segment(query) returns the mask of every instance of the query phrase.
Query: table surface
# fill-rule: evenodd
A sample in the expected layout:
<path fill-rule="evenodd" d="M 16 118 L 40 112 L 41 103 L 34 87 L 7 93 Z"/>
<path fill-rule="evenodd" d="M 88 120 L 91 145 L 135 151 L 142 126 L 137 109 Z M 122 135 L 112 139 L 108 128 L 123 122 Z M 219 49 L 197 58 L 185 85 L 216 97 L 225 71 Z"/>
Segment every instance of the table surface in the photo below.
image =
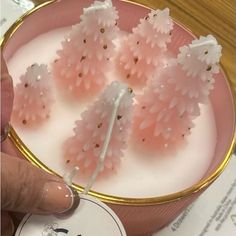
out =
<path fill-rule="evenodd" d="M 192 31 L 196 36 L 202 35 L 206 35 L 210 34 L 214 35 L 223 48 L 223 54 L 221 62 L 233 86 L 235 93 L 236 91 L 236 68 L 235 64 L 236 54 L 236 4 L 234 0 L 129 0 L 135 2 L 140 3 L 152 8 L 162 8 L 168 7 L 171 12 L 171 16 L 175 19 L 180 22 Z M 45 0 L 32 0 L 36 3 L 45 2 Z"/>

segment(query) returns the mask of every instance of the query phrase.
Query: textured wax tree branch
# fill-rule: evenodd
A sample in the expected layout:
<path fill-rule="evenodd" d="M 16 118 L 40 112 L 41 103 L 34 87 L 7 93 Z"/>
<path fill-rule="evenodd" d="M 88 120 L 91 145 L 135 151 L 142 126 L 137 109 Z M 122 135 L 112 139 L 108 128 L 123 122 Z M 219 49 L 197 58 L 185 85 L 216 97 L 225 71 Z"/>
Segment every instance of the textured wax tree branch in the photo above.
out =
<path fill-rule="evenodd" d="M 189 135 L 191 130 L 194 126 L 193 120 L 200 115 L 200 109 L 199 104 L 204 103 L 208 100 L 209 92 L 214 88 L 214 74 L 218 73 L 219 69 L 218 65 L 221 55 L 221 46 L 217 42 L 213 36 L 210 35 L 193 41 L 189 46 L 184 46 L 180 48 L 180 52 L 176 58 L 169 60 L 167 66 L 160 71 L 148 84 L 141 95 L 137 98 L 137 102 L 135 114 L 134 131 L 134 138 L 144 146 L 150 148 L 157 150 L 173 150 L 184 142 L 186 136 Z"/>
<path fill-rule="evenodd" d="M 97 93 L 98 91 L 102 89 L 106 82 L 106 73 L 108 70 L 111 63 L 111 57 L 113 57 L 115 52 L 115 45 L 113 41 L 116 37 L 119 30 L 117 26 L 118 13 L 110 0 L 103 1 L 105 2 L 96 1 L 88 8 L 84 9 L 83 15 L 81 15 L 81 22 L 73 27 L 67 38 L 62 43 L 62 49 L 57 52 L 59 57 L 53 62 L 53 74 L 54 78 L 61 89 L 69 93 L 79 97 L 86 96 L 90 96 Z"/>
<path fill-rule="evenodd" d="M 50 117 L 51 109 L 54 99 L 52 93 L 52 85 L 51 76 L 46 65 L 42 64 L 40 65 L 34 64 L 27 68 L 26 73 L 20 77 L 20 82 L 16 85 L 14 93 L 14 101 L 13 108 L 12 119 L 16 124 L 21 125 L 25 127 L 31 127 L 39 124 L 46 120 Z"/>
<path fill-rule="evenodd" d="M 120 75 L 122 80 L 134 86 L 138 86 L 145 85 L 146 81 L 153 76 L 158 67 L 160 67 L 164 65 L 169 57 L 167 50 L 167 45 L 171 40 L 171 31 L 173 28 L 173 23 L 169 15 L 169 9 L 165 8 L 167 9 L 161 10 L 152 10 L 146 18 L 140 20 L 140 24 L 135 28 L 134 28 L 132 33 L 125 38 L 121 45 L 116 61 L 118 74 Z"/>
<path fill-rule="evenodd" d="M 67 164 L 73 166 L 79 166 L 81 174 L 89 176 L 93 173 L 99 161 L 99 158 L 102 148 L 108 129 L 110 119 L 115 101 L 117 97 L 122 89 L 128 89 L 127 85 L 117 82 L 112 82 L 94 103 L 87 110 L 82 113 L 80 120 L 76 121 L 76 125 L 74 129 L 74 136 L 68 139 L 65 143 L 65 148 L 64 157 Z M 116 171 L 119 166 L 121 158 L 126 147 L 128 138 L 131 131 L 133 97 L 132 90 L 128 93 L 125 93 L 120 102 L 112 132 L 104 163 L 103 173 L 107 173 L 112 171 Z"/>

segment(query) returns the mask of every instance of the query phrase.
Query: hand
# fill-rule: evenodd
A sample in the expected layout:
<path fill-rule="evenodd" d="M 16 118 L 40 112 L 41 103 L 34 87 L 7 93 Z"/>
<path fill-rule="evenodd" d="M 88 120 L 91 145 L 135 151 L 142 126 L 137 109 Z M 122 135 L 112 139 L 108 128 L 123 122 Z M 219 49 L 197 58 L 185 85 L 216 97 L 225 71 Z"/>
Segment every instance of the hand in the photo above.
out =
<path fill-rule="evenodd" d="M 61 178 L 55 176 L 47 173 L 44 171 L 32 165 L 28 162 L 18 157 L 18 153 L 6 136 L 7 129 L 4 127 L 7 127 L 11 115 L 13 102 L 13 84 L 5 63 L 1 53 L 1 105 L 2 111 L 1 116 L 1 152 L 1 205 L 1 235 L 5 236 L 9 236 L 13 235 L 14 229 L 14 225 L 11 217 L 15 212 L 41 214 L 70 214 L 76 209 L 79 204 L 79 200 L 78 193 L 74 190 L 66 185 Z"/>

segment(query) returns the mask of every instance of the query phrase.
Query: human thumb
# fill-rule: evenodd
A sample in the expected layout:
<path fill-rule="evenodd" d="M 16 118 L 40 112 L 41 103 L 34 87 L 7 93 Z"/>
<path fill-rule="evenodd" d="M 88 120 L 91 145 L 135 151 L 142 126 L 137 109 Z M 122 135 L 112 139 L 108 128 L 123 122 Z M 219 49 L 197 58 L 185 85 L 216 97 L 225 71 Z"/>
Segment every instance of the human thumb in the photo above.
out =
<path fill-rule="evenodd" d="M 13 84 L 12 79 L 8 72 L 6 64 L 2 54 L 1 52 L 1 77 L 0 75 L 1 82 L 1 134 L 2 134 L 4 130 L 2 130 L 6 126 L 10 119 L 11 111 L 12 113 L 13 101 L 13 96 L 14 98 L 13 89 Z"/>
<path fill-rule="evenodd" d="M 59 178 L 49 174 L 42 170 L 21 159 L 12 157 L 1 152 L 1 192 L 2 196 L 1 203 L 1 209 L 8 211 L 42 214 L 69 214 L 75 210 L 79 204 L 79 197 L 77 192 L 68 186 Z"/>

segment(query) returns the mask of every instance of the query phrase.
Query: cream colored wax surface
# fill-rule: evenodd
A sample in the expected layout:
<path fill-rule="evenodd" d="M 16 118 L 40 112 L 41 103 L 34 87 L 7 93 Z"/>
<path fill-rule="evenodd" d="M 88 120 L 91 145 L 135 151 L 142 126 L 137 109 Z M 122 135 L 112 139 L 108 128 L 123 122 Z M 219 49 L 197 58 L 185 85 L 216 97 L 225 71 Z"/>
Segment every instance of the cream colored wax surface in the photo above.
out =
<path fill-rule="evenodd" d="M 213 157 L 217 136 L 213 111 L 210 103 L 201 106 L 201 114 L 194 122 L 196 127 L 192 129 L 192 134 L 187 138 L 188 144 L 183 148 L 179 150 L 177 154 L 161 156 L 156 154 L 151 155 L 136 151 L 130 144 L 126 151 L 121 164 L 119 171 L 108 177 L 97 180 L 92 190 L 94 190 L 108 194 L 126 197 L 151 197 L 164 195 L 176 192 L 184 189 L 192 185 L 202 178 L 208 167 Z M 67 99 L 54 87 L 53 91 L 56 101 L 53 107 L 50 119 L 37 129 L 24 129 L 14 126 L 18 134 L 31 151 L 45 164 L 50 168 L 63 176 L 66 170 L 62 147 L 64 141 L 69 137 L 73 135 L 74 122 L 79 119 L 81 113 L 92 100 L 88 101 L 84 101 Z M 60 47 L 60 42 L 64 39 L 64 35 L 68 32 L 68 28 L 64 28 L 52 31 L 38 37 L 19 49 L 9 61 L 9 70 L 14 79 L 14 84 L 19 83 L 19 76 L 24 73 L 27 67 L 34 63 L 45 63 L 49 65 L 53 62 L 56 57 L 56 52 Z M 78 176 L 76 182 L 85 185 L 85 182 Z M 116 80 L 115 74 L 111 78 Z"/>

